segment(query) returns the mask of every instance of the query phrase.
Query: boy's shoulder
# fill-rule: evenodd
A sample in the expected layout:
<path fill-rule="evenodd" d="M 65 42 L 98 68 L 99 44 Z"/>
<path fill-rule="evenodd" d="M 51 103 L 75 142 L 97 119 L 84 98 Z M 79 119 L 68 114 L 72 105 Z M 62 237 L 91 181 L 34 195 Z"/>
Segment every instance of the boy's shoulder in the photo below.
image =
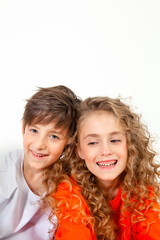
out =
<path fill-rule="evenodd" d="M 17 187 L 17 169 L 21 167 L 21 163 L 23 159 L 23 151 L 19 150 L 15 150 L 15 151 L 9 153 L 9 154 L 2 156 L 0 156 L 0 195 L 0 199 L 5 199 L 9 197 Z"/>
<path fill-rule="evenodd" d="M 22 150 L 17 149 L 13 151 L 8 153 L 9 154 L 4 155 L 0 155 L 0 172 L 5 171 L 9 170 L 7 169 L 12 169 L 15 164 L 19 162 L 21 162 L 21 161 L 23 157 L 23 150 Z"/>

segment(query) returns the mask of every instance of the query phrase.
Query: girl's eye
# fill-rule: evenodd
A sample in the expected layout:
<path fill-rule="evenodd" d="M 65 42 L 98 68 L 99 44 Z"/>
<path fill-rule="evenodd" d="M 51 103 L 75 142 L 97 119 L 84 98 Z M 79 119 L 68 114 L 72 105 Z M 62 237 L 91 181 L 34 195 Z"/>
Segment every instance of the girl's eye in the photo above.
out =
<path fill-rule="evenodd" d="M 35 133 L 39 132 L 35 129 L 30 129 L 30 132 Z"/>
<path fill-rule="evenodd" d="M 120 142 L 122 141 L 119 139 L 112 139 L 111 142 L 115 143 Z"/>
<path fill-rule="evenodd" d="M 54 139 L 59 139 L 59 137 L 55 135 L 51 135 L 50 137 Z"/>
<path fill-rule="evenodd" d="M 89 142 L 88 145 L 94 145 L 98 144 L 98 142 Z"/>

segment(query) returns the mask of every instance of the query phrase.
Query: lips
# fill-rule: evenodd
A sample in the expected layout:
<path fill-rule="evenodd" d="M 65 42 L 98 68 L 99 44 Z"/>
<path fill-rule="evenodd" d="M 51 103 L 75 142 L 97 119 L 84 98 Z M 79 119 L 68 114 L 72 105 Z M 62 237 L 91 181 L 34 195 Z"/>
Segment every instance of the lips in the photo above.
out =
<path fill-rule="evenodd" d="M 37 157 L 44 157 L 48 155 L 46 154 L 36 153 L 32 151 L 31 151 L 34 156 Z"/>
<path fill-rule="evenodd" d="M 118 161 L 116 160 L 109 160 L 107 161 L 102 161 L 95 163 L 100 167 L 104 167 L 104 168 L 108 167 L 112 167 L 116 165 Z"/>

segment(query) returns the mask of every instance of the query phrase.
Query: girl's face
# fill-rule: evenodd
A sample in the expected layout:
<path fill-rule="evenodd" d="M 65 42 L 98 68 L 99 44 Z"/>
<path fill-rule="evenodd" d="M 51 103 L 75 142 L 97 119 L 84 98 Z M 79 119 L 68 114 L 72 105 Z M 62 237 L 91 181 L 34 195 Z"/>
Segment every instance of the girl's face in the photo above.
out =
<path fill-rule="evenodd" d="M 100 111 L 89 114 L 91 115 L 86 116 L 80 126 L 79 133 L 79 141 L 77 151 L 80 158 L 85 160 L 88 170 L 94 174 L 104 186 L 108 187 L 112 186 L 113 182 L 117 180 L 120 175 L 124 170 L 126 166 L 128 154 L 127 143 L 126 136 L 122 127 L 116 117 L 109 113 L 104 111 Z"/>

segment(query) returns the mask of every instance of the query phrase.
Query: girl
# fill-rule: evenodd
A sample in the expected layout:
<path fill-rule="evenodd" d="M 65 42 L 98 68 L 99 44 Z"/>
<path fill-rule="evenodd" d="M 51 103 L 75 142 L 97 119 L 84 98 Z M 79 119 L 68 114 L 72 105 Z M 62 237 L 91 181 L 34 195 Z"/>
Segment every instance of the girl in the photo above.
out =
<path fill-rule="evenodd" d="M 150 136 L 146 128 L 140 121 L 140 117 L 129 109 L 131 108 L 118 99 L 113 99 L 106 97 L 97 97 L 93 98 L 89 98 L 82 102 L 79 111 L 79 116 L 75 140 L 74 149 L 71 153 L 70 163 L 71 167 L 71 178 L 60 184 L 57 191 L 54 195 L 54 200 L 57 205 L 56 212 L 59 222 L 59 227 L 57 231 L 56 240 L 82 239 L 115 240 L 156 240 L 160 239 L 160 211 L 158 203 L 160 199 L 160 190 L 158 180 L 160 174 L 157 169 L 160 165 L 156 164 L 154 158 L 156 153 L 152 150 Z"/>

